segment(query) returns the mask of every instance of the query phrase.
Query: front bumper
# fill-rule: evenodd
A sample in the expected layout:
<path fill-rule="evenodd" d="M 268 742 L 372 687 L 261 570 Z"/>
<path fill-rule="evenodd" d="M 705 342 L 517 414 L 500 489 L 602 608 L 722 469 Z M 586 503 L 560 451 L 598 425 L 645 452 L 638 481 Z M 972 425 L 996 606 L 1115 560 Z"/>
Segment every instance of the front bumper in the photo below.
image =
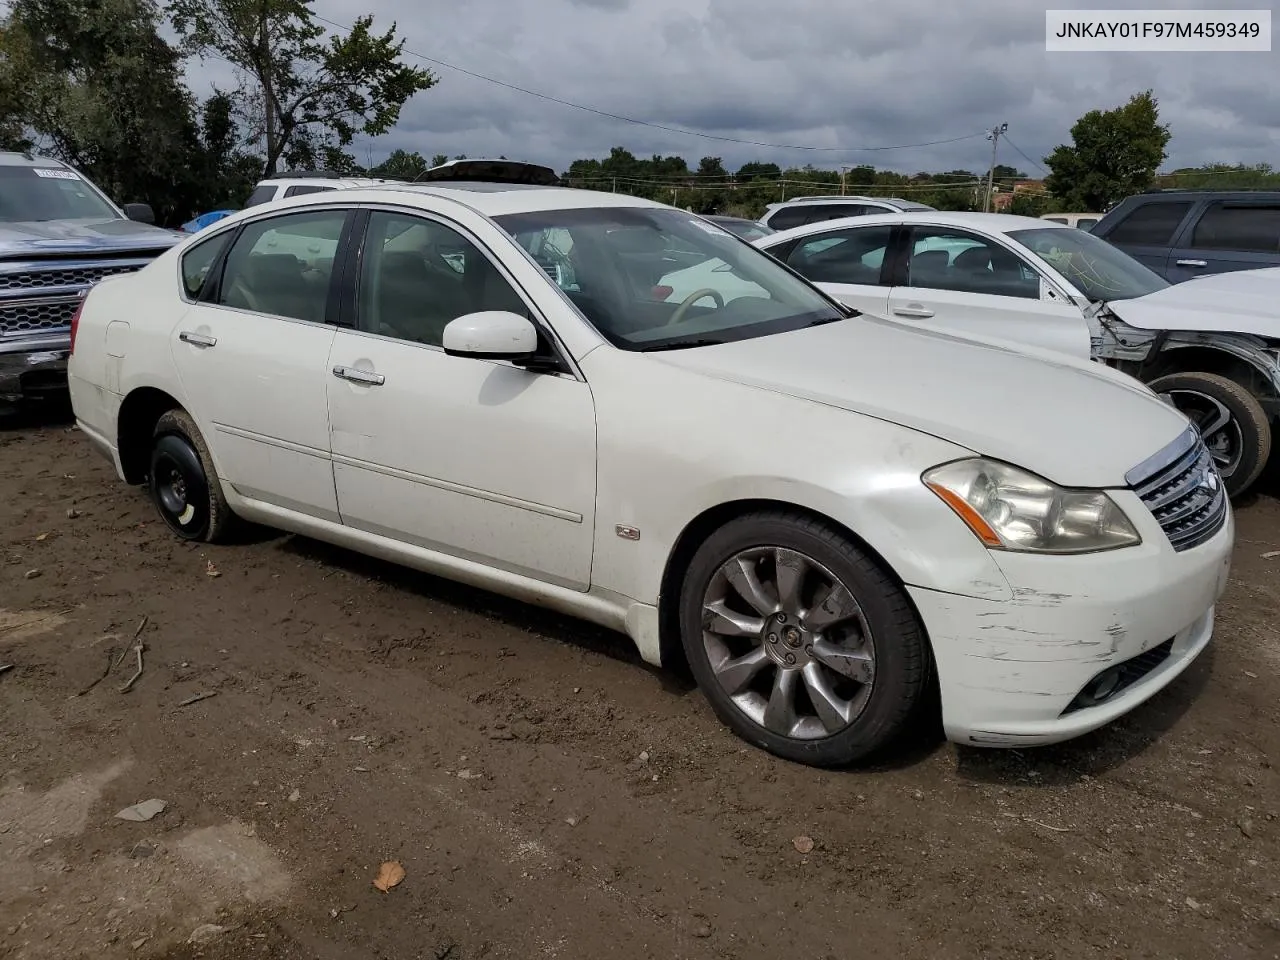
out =
<path fill-rule="evenodd" d="M 994 553 L 1014 592 L 1012 601 L 992 601 L 913 587 L 908 589 L 931 637 L 941 686 L 944 726 L 949 740 L 977 746 L 1016 747 L 1060 742 L 1100 728 L 1140 705 L 1179 676 L 1209 643 L 1214 624 L 1214 606 L 1228 581 L 1235 522 L 1230 514 L 1222 529 L 1204 544 L 1177 554 L 1154 522 L 1140 524 L 1144 540 L 1140 546 L 1086 556 L 1062 557 Z M 1124 664 L 1125 686 L 1096 703 L 1080 697 L 1102 673 Z M 1122 504 L 1131 517 L 1140 517 L 1141 503 L 1135 498 Z"/>
<path fill-rule="evenodd" d="M 70 332 L 60 332 L 52 335 L 6 337 L 0 338 L 0 399 L 15 400 L 65 393 L 67 386 L 67 364 L 70 351 Z"/>

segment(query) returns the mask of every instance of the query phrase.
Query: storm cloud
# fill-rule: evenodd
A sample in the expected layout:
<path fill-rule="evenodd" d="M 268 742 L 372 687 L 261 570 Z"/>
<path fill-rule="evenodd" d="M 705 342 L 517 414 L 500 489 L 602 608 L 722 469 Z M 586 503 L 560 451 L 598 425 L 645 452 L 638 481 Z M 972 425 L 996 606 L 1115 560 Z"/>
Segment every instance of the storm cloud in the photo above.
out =
<path fill-rule="evenodd" d="M 1117 106 L 1138 91 L 1152 87 L 1173 133 L 1167 167 L 1214 162 L 1274 162 L 1280 138 L 1280 80 L 1276 53 L 1046 53 L 1044 7 L 1019 0 L 837 4 L 826 0 L 514 0 L 474 0 L 469 4 L 426 0 L 316 0 L 316 13 L 341 24 L 369 11 L 380 28 L 396 21 L 409 51 L 547 95 L 653 124 L 645 126 L 558 104 L 413 57 L 436 73 L 440 83 L 409 102 L 394 133 L 354 145 L 359 159 L 379 161 L 396 147 L 432 155 L 510 156 L 545 163 L 561 170 L 578 157 L 602 156 L 618 144 L 638 155 L 720 156 L 731 170 L 750 160 L 831 167 L 865 163 L 906 172 L 987 167 L 990 148 L 982 133 L 999 122 L 1009 125 L 1000 160 L 1039 176 L 1044 155 L 1069 137 L 1070 125 L 1087 110 Z M 214 62 L 190 68 L 191 85 L 201 93 L 221 71 Z M 1166 0 L 1161 7 L 1205 8 L 1209 3 Z M 688 128 L 725 139 L 692 136 L 660 127 Z M 1099 6 L 1055 0 L 1055 8 Z"/>

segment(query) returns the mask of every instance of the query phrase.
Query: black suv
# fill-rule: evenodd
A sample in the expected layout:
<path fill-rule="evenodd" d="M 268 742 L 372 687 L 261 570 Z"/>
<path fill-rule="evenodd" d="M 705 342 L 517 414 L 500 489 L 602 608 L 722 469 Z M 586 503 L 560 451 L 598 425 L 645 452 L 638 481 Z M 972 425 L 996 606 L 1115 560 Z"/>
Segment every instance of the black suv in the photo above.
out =
<path fill-rule="evenodd" d="M 1165 190 L 1131 196 L 1114 206 L 1090 231 L 1115 245 L 1173 283 L 1207 274 L 1280 266 L 1280 192 L 1254 191 Z"/>

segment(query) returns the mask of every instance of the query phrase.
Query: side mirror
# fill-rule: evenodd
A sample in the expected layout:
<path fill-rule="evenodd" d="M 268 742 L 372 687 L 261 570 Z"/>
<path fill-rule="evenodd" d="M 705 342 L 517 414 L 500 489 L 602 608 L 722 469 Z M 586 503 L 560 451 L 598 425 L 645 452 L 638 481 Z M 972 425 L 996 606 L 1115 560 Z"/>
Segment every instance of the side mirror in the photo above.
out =
<path fill-rule="evenodd" d="M 539 342 L 537 331 L 528 319 L 517 314 L 504 311 L 482 311 L 459 317 L 447 324 L 443 332 L 442 345 L 446 354 L 453 356 L 518 362 L 532 360 L 538 352 Z"/>
<path fill-rule="evenodd" d="M 145 224 L 154 225 L 156 221 L 154 212 L 150 205 L 145 203 L 129 203 L 124 205 L 123 211 L 127 219 Z"/>

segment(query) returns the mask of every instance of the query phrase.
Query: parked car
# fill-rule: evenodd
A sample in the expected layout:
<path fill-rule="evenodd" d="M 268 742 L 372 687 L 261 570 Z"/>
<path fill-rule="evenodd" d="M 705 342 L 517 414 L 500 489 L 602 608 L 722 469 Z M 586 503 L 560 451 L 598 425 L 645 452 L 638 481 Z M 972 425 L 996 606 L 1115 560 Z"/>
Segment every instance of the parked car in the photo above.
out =
<path fill-rule="evenodd" d="M 697 216 L 637 197 L 557 188 L 552 170 L 512 162 L 440 171 L 425 182 L 313 195 L 244 211 L 200 233 L 135 276 L 102 281 L 83 302 L 70 370 L 76 422 L 127 483 L 146 484 L 163 522 L 187 541 L 222 541 L 240 518 L 292 531 L 583 617 L 629 634 L 648 663 L 686 661 L 717 715 L 745 740 L 796 762 L 838 766 L 890 748 L 938 686 L 946 733 L 964 744 L 1023 747 L 1069 738 L 1111 722 L 1173 681 L 1208 644 L 1233 545 L 1234 520 L 1211 457 L 1187 420 L 1130 377 L 1093 363 L 1042 359 L 868 317 L 841 305 L 759 250 Z M 654 295 L 669 273 L 703 259 L 729 266 L 679 304 Z M 328 238 L 338 255 L 310 272 L 271 245 L 278 237 Z M 728 278 L 749 280 L 762 294 L 733 299 Z"/>
<path fill-rule="evenodd" d="M 751 241 L 775 233 L 773 229 L 759 222 L 744 218 L 721 215 L 710 215 L 705 218 L 745 240 Z"/>
<path fill-rule="evenodd" d="M 0 151 L 0 401 L 10 402 L 65 394 L 71 318 L 86 287 L 103 277 L 137 270 L 180 239 L 179 234 L 153 226 L 155 215 L 147 204 L 135 203 L 119 208 L 78 171 L 52 158 Z"/>
<path fill-rule="evenodd" d="M 769 204 L 760 221 L 774 230 L 784 230 L 822 221 L 858 216 L 914 210 L 926 211 L 934 209 L 927 205 L 899 198 L 825 195 L 794 198 L 789 201 Z"/>
<path fill-rule="evenodd" d="M 202 214 L 183 224 L 181 229 L 187 233 L 196 233 L 236 212 L 236 209 L 221 209 Z"/>
<path fill-rule="evenodd" d="M 1086 230 L 1092 229 L 1101 219 L 1102 215 L 1093 213 L 1057 213 L 1041 215 L 1041 219 L 1043 219 Z"/>
<path fill-rule="evenodd" d="M 259 182 L 245 203 L 246 208 L 279 200 L 328 191 L 397 182 L 385 179 L 349 176 L 329 171 L 294 171 L 264 179 Z"/>
<path fill-rule="evenodd" d="M 1257 191 L 1165 190 L 1131 196 L 1113 207 L 1091 231 L 1107 240 L 1173 283 L 1209 274 L 1280 266 L 1280 192 Z"/>
<path fill-rule="evenodd" d="M 934 212 L 858 218 L 784 231 L 755 243 L 845 303 L 872 314 L 958 333 L 1026 345 L 1110 365 L 1141 380 L 1187 415 L 1200 429 L 1231 495 L 1239 496 L 1257 480 L 1270 455 L 1274 421 L 1280 416 L 1280 288 L 1260 296 L 1222 285 L 1172 285 L 1120 250 L 1088 232 L 1039 219 L 996 214 Z"/>

